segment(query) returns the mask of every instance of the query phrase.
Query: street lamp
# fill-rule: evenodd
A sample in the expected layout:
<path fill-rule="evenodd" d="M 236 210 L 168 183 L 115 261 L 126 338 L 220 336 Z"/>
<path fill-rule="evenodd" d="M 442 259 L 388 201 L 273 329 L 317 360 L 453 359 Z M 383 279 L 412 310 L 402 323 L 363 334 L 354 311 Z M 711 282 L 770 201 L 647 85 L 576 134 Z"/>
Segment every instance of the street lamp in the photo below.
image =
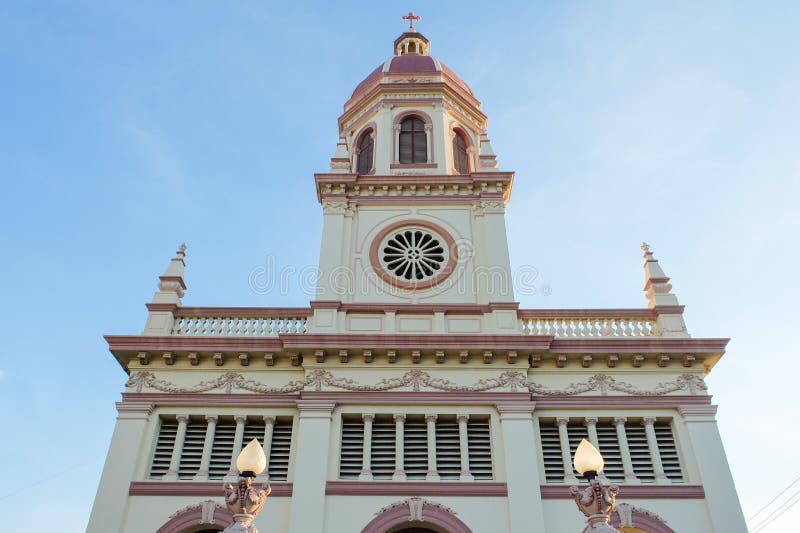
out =
<path fill-rule="evenodd" d="M 272 489 L 269 485 L 259 488 L 252 484 L 253 479 L 264 471 L 267 467 L 265 455 L 262 448 L 255 438 L 240 452 L 236 462 L 239 473 L 239 478 L 236 485 L 229 483 L 224 485 L 225 497 L 225 503 L 233 515 L 234 523 L 226 528 L 222 533 L 258 533 L 257 529 L 252 522 L 263 506 Z"/>
<path fill-rule="evenodd" d="M 582 531 L 586 533 L 621 533 L 609 525 L 610 515 L 615 511 L 615 501 L 619 489 L 617 485 L 604 486 L 598 477 L 604 466 L 604 461 L 599 451 L 587 440 L 583 439 L 577 448 L 574 459 L 574 466 L 576 471 L 587 479 L 589 483 L 589 487 L 582 489 L 576 486 L 570 487 L 570 492 L 579 508 L 587 518 L 588 526 Z"/>

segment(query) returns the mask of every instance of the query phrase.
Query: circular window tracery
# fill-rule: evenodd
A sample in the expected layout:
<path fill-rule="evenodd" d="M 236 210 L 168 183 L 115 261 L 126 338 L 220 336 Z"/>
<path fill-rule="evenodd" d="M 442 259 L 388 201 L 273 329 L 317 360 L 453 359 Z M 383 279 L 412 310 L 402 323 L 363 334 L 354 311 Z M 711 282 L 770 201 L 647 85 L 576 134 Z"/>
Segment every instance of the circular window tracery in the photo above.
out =
<path fill-rule="evenodd" d="M 401 221 L 388 226 L 379 232 L 372 241 L 369 252 L 370 260 L 375 273 L 385 282 L 396 287 L 409 290 L 423 290 L 439 284 L 452 274 L 458 261 L 459 251 L 454 240 L 448 232 L 432 222 L 417 219 Z"/>
<path fill-rule="evenodd" d="M 381 259 L 386 269 L 398 278 L 410 281 L 421 281 L 432 278 L 439 273 L 447 262 L 448 249 L 441 243 L 441 237 L 437 236 L 429 230 L 420 228 L 404 228 L 387 237 L 381 249 Z"/>

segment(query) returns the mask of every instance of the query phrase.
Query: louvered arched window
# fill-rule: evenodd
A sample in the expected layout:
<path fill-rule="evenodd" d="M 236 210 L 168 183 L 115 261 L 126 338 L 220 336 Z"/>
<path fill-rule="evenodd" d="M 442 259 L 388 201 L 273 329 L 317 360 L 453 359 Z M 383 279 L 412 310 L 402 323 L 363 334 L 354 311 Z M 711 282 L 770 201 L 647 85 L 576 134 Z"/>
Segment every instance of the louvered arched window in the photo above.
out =
<path fill-rule="evenodd" d="M 427 163 L 428 158 L 427 149 L 427 141 L 424 122 L 420 119 L 416 117 L 408 117 L 401 122 L 399 138 L 399 162 L 402 164 L 423 163 Z"/>
<path fill-rule="evenodd" d="M 467 148 L 467 143 L 462 133 L 456 130 L 453 139 L 453 153 L 454 167 L 458 174 L 469 174 L 469 162 Z"/>
<path fill-rule="evenodd" d="M 373 165 L 374 144 L 373 131 L 370 129 L 363 133 L 358 144 L 357 161 L 357 174 L 367 174 L 371 172 Z"/>

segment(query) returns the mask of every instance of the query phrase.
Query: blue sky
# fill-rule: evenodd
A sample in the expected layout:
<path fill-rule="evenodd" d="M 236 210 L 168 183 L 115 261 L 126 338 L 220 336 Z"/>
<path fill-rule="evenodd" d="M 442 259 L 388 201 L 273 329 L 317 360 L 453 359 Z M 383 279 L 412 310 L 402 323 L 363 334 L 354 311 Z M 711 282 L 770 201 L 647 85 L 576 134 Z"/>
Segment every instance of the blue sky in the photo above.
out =
<path fill-rule="evenodd" d="M 404 29 L 400 16 L 412 8 L 425 18 L 417 27 L 432 41 L 432 52 L 470 84 L 489 117 L 489 133 L 502 168 L 517 173 L 507 217 L 513 266 L 533 266 L 552 294 L 518 295 L 523 307 L 644 307 L 640 242 L 649 241 L 685 307 L 689 331 L 697 337 L 732 337 L 728 352 L 707 380 L 720 409 L 718 420 L 747 517 L 800 474 L 783 463 L 790 446 L 800 438 L 795 414 L 798 361 L 795 348 L 800 180 L 800 33 L 800 4 L 793 2 L 502 2 L 336 2 L 49 2 L 5 2 L 0 5 L 0 166 L 4 194 L 0 196 L 0 238 L 5 310 L 0 321 L 0 364 L 5 492 L 0 489 L 0 511 L 9 525 L 31 516 L 38 500 L 18 497 L 30 483 L 59 495 L 48 514 L 59 518 L 61 532 L 84 531 L 106 452 L 125 375 L 108 351 L 101 335 L 140 333 L 157 278 L 180 242 L 188 242 L 186 305 L 304 306 L 310 297 L 294 282 L 285 290 L 262 295 L 248 287 L 248 273 L 272 256 L 279 267 L 315 265 L 318 255 L 322 213 L 314 196 L 313 173 L 326 170 L 337 139 L 336 119 L 354 86 L 391 54 L 391 42 Z M 800 516 L 798 505 L 764 531 L 787 531 Z"/>

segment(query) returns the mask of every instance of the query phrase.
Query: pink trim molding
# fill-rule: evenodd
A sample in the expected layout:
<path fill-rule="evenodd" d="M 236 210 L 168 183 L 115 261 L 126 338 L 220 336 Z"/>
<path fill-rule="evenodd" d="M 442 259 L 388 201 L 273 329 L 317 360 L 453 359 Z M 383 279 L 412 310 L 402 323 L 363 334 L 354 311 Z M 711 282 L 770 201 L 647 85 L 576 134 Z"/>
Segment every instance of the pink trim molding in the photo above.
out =
<path fill-rule="evenodd" d="M 490 482 L 395 482 L 389 481 L 385 482 L 335 481 L 327 481 L 325 491 L 326 495 L 360 495 L 383 496 L 456 496 L 506 497 L 508 492 L 506 483 Z M 566 488 L 567 495 L 570 492 Z"/>
<path fill-rule="evenodd" d="M 536 405 L 537 409 L 558 408 L 611 408 L 615 407 L 628 408 L 675 408 L 685 405 L 711 405 L 712 396 L 696 395 L 634 396 L 591 395 L 579 396 L 541 396 L 533 395 L 532 399 Z"/>
<path fill-rule="evenodd" d="M 442 508 L 422 501 L 421 517 L 412 516 L 409 504 L 403 504 L 386 510 L 379 514 L 362 529 L 361 533 L 383 533 L 399 526 L 414 526 L 416 518 L 422 518 L 416 521 L 423 525 L 430 524 L 451 533 L 472 533 L 468 526 L 453 514 Z"/>
<path fill-rule="evenodd" d="M 273 407 L 287 407 L 292 408 L 296 407 L 296 401 L 300 399 L 300 394 L 284 394 L 280 393 L 268 394 L 243 394 L 239 393 L 225 394 L 199 393 L 149 393 L 127 392 L 122 394 L 123 402 L 130 403 L 151 403 L 161 406 L 207 406 L 211 407 L 222 406 Z"/>
<path fill-rule="evenodd" d="M 700 485 L 621 485 L 618 497 L 623 500 L 636 499 L 704 499 L 705 495 L 704 488 Z M 541 485 L 540 488 L 542 499 L 572 499 L 568 485 Z"/>
<path fill-rule="evenodd" d="M 446 230 L 435 224 L 427 221 L 413 219 L 399 221 L 384 228 L 373 238 L 369 253 L 370 261 L 374 272 L 386 283 L 403 289 L 420 290 L 432 287 L 440 283 L 448 277 L 454 270 L 458 260 L 457 247 L 453 238 Z M 448 263 L 442 268 L 441 272 L 432 278 L 424 281 L 416 282 L 403 281 L 387 272 L 379 260 L 379 249 L 384 239 L 393 232 L 408 226 L 419 226 L 436 232 L 444 239 L 449 252 Z"/>
<path fill-rule="evenodd" d="M 204 525 L 226 527 L 230 526 L 233 522 L 232 513 L 226 509 L 217 507 L 214 511 L 212 523 L 202 522 L 203 518 L 202 508 L 198 507 L 188 509 L 173 516 L 163 525 L 155 533 L 183 533 L 191 528 L 191 531 L 196 531 L 198 526 Z"/>
<path fill-rule="evenodd" d="M 465 404 L 482 405 L 494 405 L 498 403 L 518 403 L 530 404 L 530 394 L 526 392 L 399 392 L 384 391 L 376 392 L 371 391 L 357 392 L 319 392 L 311 391 L 300 393 L 303 399 L 323 400 L 330 401 L 340 404 L 351 404 L 366 403 L 371 405 L 424 403 L 434 405 L 461 405 Z"/>
<path fill-rule="evenodd" d="M 187 481 L 168 482 L 156 481 L 132 481 L 129 487 L 129 496 L 206 496 L 223 498 L 224 494 L 222 481 L 201 482 Z M 291 497 L 293 488 L 292 483 L 271 483 L 270 497 Z"/>

